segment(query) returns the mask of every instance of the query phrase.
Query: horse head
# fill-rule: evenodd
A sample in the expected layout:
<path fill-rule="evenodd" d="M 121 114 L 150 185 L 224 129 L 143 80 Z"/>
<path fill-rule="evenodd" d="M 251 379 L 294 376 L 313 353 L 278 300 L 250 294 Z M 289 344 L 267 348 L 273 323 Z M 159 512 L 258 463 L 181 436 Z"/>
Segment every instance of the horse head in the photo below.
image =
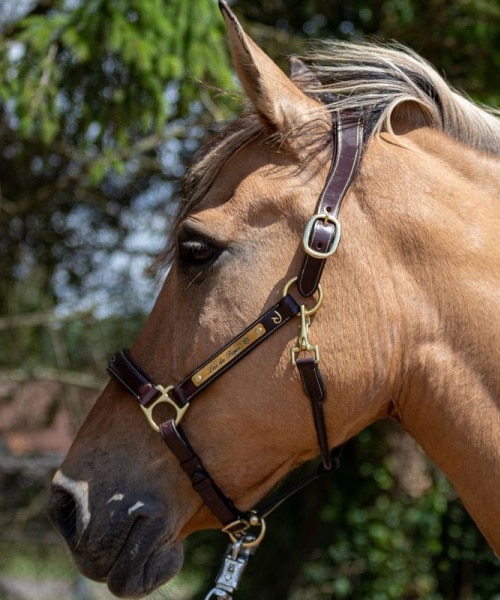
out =
<path fill-rule="evenodd" d="M 170 578 L 182 567 L 182 541 L 195 530 L 221 527 L 221 522 L 157 432 L 167 435 L 162 423 L 170 423 L 189 459 L 199 457 L 216 493 L 245 515 L 291 470 L 320 453 L 318 429 L 323 422 L 328 449 L 335 448 L 377 419 L 389 416 L 401 421 L 454 480 L 492 544 L 500 545 L 500 522 L 487 520 L 492 507 L 476 505 L 470 488 L 475 486 L 474 475 L 466 485 L 453 464 L 453 441 L 443 453 L 444 437 L 432 440 L 426 433 L 439 429 L 418 402 L 437 389 L 439 414 L 445 418 L 444 398 L 457 393 L 455 385 L 428 373 L 450 372 L 458 358 L 446 327 L 455 314 L 446 292 L 457 289 L 456 275 L 431 270 L 441 260 L 454 270 L 464 253 L 454 254 L 458 237 L 464 245 L 472 236 L 452 205 L 460 185 L 472 192 L 480 177 L 466 184 L 464 175 L 479 152 L 448 132 L 432 131 L 435 107 L 428 99 L 403 93 L 377 111 L 367 109 L 367 99 L 347 108 L 348 116 L 365 124 L 363 161 L 356 177 L 357 159 L 350 160 L 352 178 L 331 169 L 340 152 L 336 120 L 351 95 L 326 88 L 322 79 L 295 60 L 291 79 L 247 36 L 227 5 L 221 1 L 235 68 L 254 109 L 231 125 L 198 155 L 186 178 L 185 200 L 173 229 L 170 272 L 144 328 L 128 353 L 121 353 L 110 369 L 113 377 L 89 414 L 54 480 L 49 516 L 68 544 L 79 569 L 90 578 L 106 582 L 116 596 L 140 597 Z M 346 180 L 341 215 L 344 235 L 335 255 L 324 266 L 323 289 L 314 284 L 308 292 L 300 286 L 304 262 L 303 232 L 332 173 Z M 321 384 L 328 393 L 316 421 L 300 375 L 290 358 L 292 349 L 308 354 L 310 336 L 321 351 Z M 480 370 L 492 389 L 496 362 L 487 357 L 453 369 L 463 385 Z M 492 482 L 500 480 L 497 413 L 491 429 L 482 434 L 495 450 L 488 460 Z M 477 330 L 484 329 L 494 313 L 492 292 L 474 319 Z M 475 251 L 484 257 L 492 244 L 493 234 L 478 221 L 482 238 Z M 442 142 L 462 166 L 450 174 L 449 160 L 437 155 Z M 340 233 L 340 222 L 333 216 L 323 213 L 318 225 Z M 487 149 L 479 162 L 482 174 L 491 169 L 492 152 Z M 469 339 L 471 353 L 486 346 L 480 333 Z M 492 288 L 490 264 L 478 274 Z M 450 430 L 455 434 L 462 416 L 456 408 Z M 149 411 L 150 422 L 143 415 L 159 397 L 162 401 Z M 497 354 L 493 334 L 486 347 Z M 489 191 L 483 192 L 483 206 L 490 206 Z M 495 219 L 492 207 L 483 220 Z"/>

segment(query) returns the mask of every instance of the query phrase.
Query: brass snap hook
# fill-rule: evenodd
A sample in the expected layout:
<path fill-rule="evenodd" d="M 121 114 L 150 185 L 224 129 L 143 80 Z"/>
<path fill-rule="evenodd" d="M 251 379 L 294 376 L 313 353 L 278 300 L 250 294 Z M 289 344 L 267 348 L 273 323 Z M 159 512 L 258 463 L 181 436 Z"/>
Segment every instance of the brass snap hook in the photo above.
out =
<path fill-rule="evenodd" d="M 320 358 L 319 353 L 319 346 L 317 345 L 310 344 L 308 336 L 310 321 L 310 317 L 306 310 L 305 305 L 300 305 L 300 316 L 301 322 L 300 324 L 297 345 L 291 349 L 291 360 L 294 367 L 297 363 L 297 356 L 303 352 L 313 352 L 315 361 L 317 364 Z"/>

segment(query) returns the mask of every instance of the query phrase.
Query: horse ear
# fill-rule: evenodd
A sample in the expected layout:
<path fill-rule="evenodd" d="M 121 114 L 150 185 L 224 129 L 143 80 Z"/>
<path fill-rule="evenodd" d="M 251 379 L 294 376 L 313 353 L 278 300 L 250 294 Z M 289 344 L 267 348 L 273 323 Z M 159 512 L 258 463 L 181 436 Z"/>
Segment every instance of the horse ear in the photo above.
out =
<path fill-rule="evenodd" d="M 255 107 L 262 121 L 276 130 L 286 132 L 311 121 L 311 112 L 321 107 L 320 103 L 306 96 L 285 74 L 257 45 L 244 31 L 237 19 L 224 0 L 219 0 L 219 5 L 226 22 L 229 34 L 231 52 L 234 64 L 243 88 Z"/>
<path fill-rule="evenodd" d="M 435 121 L 427 106 L 418 101 L 410 100 L 403 100 L 396 105 L 391 111 L 389 124 L 392 132 L 398 135 L 402 135 L 414 129 L 424 127 L 432 127 Z"/>
<path fill-rule="evenodd" d="M 307 65 L 299 58 L 292 56 L 290 59 L 290 77 L 293 82 L 300 87 L 306 86 L 320 89 L 321 85 L 320 81 Z"/>

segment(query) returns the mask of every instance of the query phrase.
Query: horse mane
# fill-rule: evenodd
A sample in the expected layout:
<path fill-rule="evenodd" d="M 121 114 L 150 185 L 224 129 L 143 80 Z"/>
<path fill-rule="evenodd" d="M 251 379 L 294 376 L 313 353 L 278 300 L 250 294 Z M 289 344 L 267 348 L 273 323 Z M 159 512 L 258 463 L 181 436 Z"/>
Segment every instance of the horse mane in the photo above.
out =
<path fill-rule="evenodd" d="M 333 96 L 334 100 L 327 103 L 331 110 L 349 109 L 368 116 L 367 131 L 368 137 L 383 130 L 392 131 L 391 118 L 396 108 L 403 107 L 407 118 L 414 119 L 416 125 L 423 124 L 440 130 L 457 140 L 480 151 L 500 156 L 500 111 L 475 104 L 450 86 L 438 73 L 433 66 L 409 48 L 401 44 L 352 43 L 341 41 L 324 41 L 317 49 L 304 57 L 316 81 L 311 77 L 302 90 L 314 97 Z"/>
<path fill-rule="evenodd" d="M 461 142 L 480 151 L 494 155 L 500 155 L 500 112 L 490 108 L 480 107 L 450 87 L 432 66 L 409 48 L 399 44 L 354 43 L 341 41 L 325 41 L 301 59 L 307 64 L 307 71 L 293 80 L 306 94 L 319 100 L 332 111 L 346 109 L 357 112 L 365 121 L 365 142 L 375 133 L 385 130 L 392 131 L 392 118 L 397 110 L 416 125 L 426 125 L 440 130 Z M 223 165 L 235 151 L 262 132 L 265 128 L 255 113 L 249 112 L 232 122 L 196 154 L 184 181 L 184 200 L 181 204 L 176 224 L 186 216 L 205 194 Z"/>

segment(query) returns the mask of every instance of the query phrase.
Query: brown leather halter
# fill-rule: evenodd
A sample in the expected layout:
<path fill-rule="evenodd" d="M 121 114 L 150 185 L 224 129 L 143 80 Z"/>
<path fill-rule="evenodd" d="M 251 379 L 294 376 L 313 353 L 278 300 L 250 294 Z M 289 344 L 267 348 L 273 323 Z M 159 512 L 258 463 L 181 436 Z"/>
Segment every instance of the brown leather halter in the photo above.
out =
<path fill-rule="evenodd" d="M 158 431 L 191 480 L 193 487 L 222 524 L 234 543 L 251 526 L 261 526 L 260 540 L 265 530 L 263 518 L 292 494 L 320 475 L 331 471 L 338 466 L 338 448 L 331 451 L 328 443 L 323 411 L 325 388 L 318 366 L 319 356 L 317 347 L 309 344 L 308 335 L 311 315 L 319 308 L 323 296 L 320 279 L 327 258 L 334 253 L 340 240 L 341 228 L 337 218 L 341 203 L 357 172 L 362 150 L 362 125 L 360 119 L 350 113 L 334 113 L 333 159 L 326 182 L 317 204 L 315 213 L 306 226 L 303 237 L 304 260 L 298 276 L 286 284 L 281 300 L 192 372 L 179 384 L 165 388 L 152 382 L 151 378 L 135 363 L 127 350 L 122 350 L 110 358 L 108 372 L 127 389 L 141 405 L 153 429 Z M 258 510 L 241 513 L 224 494 L 204 467 L 179 423 L 192 401 L 215 380 L 297 315 L 301 318 L 298 343 L 292 351 L 292 361 L 297 367 L 306 393 L 311 401 L 315 426 L 323 464 L 311 475 L 274 500 L 270 501 Z M 175 409 L 176 417 L 160 424 L 154 422 L 153 411 L 159 403 L 167 403 Z M 317 304 L 309 309 L 303 304 L 299 305 L 289 293 L 290 286 L 296 285 L 302 296 L 309 297 L 318 294 Z"/>

